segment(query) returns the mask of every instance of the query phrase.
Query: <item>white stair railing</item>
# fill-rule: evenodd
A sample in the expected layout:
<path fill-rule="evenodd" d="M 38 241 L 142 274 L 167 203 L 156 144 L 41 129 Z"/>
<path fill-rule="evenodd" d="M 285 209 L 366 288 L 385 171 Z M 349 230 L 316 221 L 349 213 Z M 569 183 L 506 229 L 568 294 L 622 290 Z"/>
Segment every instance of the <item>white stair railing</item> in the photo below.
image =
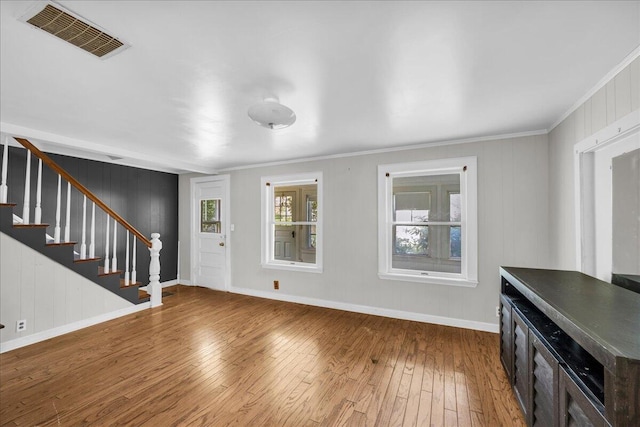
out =
<path fill-rule="evenodd" d="M 82 219 L 81 242 L 80 259 L 86 259 L 86 252 L 87 248 L 86 243 L 86 196 L 83 196 L 83 206 Z"/>
<path fill-rule="evenodd" d="M 42 161 L 43 160 L 39 159 L 38 166 L 37 182 L 36 197 L 36 203 L 34 217 L 34 224 L 41 224 L 42 211 L 41 204 L 41 199 L 42 177 Z"/>
<path fill-rule="evenodd" d="M 129 286 L 137 283 L 136 265 L 137 261 L 137 240 L 141 241 L 149 248 L 150 254 L 149 279 L 147 290 L 151 297 L 151 307 L 162 305 L 162 291 L 160 283 L 160 267 L 159 256 L 162 246 L 159 233 L 152 233 L 150 241 L 59 166 L 27 140 L 22 138 L 13 138 L 27 150 L 27 160 L 25 170 L 25 180 L 23 214 L 21 219 L 14 214 L 14 223 L 29 224 L 30 217 L 31 155 L 38 157 L 36 196 L 34 211 L 34 224 L 41 224 L 43 215 L 42 196 L 42 169 L 43 163 L 58 174 L 55 215 L 54 237 L 47 236 L 47 241 L 51 240 L 55 243 L 61 243 L 62 178 L 67 182 L 64 234 L 64 242 L 71 242 L 71 186 L 75 187 L 83 196 L 81 237 L 79 259 L 87 260 L 87 198 L 92 201 L 88 258 L 95 259 L 96 205 L 100 207 L 106 215 L 104 262 L 104 273 L 123 273 L 124 286 Z M 4 142 L 0 189 L 0 203 L 7 203 L 8 193 L 8 185 L 7 181 L 9 160 L 8 136 Z M 117 270 L 118 264 L 117 256 L 118 248 L 118 225 L 126 229 L 125 254 L 125 271 L 121 272 Z M 113 236 L 110 232 L 111 219 L 113 219 Z M 129 238 L 133 233 L 133 239 Z"/>
<path fill-rule="evenodd" d="M 31 151 L 27 151 L 27 158 L 26 165 L 25 180 L 23 210 L 22 218 L 23 220 L 23 224 L 29 224 L 30 216 L 30 189 L 31 175 L 30 171 L 31 167 Z"/>
<path fill-rule="evenodd" d="M 61 177 L 62 176 L 58 175 L 57 185 L 56 206 L 55 218 L 54 237 L 54 243 L 60 243 L 60 237 L 61 231 L 60 224 L 61 202 Z"/>

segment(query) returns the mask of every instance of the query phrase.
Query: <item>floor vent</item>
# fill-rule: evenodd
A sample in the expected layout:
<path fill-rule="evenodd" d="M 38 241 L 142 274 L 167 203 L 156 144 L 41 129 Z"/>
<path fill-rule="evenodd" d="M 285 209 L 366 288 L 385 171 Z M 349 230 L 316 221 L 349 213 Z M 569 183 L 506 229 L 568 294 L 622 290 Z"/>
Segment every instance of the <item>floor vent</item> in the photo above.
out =
<path fill-rule="evenodd" d="M 104 30 L 67 10 L 63 10 L 60 5 L 50 2 L 37 4 L 26 13 L 20 20 L 49 33 L 100 58 L 109 57 L 127 48 L 128 44 L 109 34 Z"/>

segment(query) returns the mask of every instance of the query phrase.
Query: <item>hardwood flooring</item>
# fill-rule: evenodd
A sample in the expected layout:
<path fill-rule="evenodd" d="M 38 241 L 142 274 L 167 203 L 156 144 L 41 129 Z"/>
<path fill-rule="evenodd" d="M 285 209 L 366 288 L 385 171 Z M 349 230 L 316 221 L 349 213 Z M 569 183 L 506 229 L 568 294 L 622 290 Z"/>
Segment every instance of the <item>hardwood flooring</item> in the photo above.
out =
<path fill-rule="evenodd" d="M 302 426 L 524 426 L 524 422 L 499 361 L 498 335 L 494 334 L 254 298 L 193 287 L 176 286 L 162 307 L 141 312 L 0 355 L 0 421 L 1 425 L 54 426 L 99 425 Z"/>

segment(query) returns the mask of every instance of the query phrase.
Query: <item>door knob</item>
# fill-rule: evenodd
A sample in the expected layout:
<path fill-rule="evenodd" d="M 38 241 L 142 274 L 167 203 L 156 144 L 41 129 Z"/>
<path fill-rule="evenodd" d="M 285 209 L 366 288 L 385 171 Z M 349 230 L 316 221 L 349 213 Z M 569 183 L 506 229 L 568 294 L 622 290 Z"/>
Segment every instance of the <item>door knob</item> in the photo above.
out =
<path fill-rule="evenodd" d="M 220 242 L 219 245 L 220 246 L 225 246 L 225 243 L 224 242 Z"/>

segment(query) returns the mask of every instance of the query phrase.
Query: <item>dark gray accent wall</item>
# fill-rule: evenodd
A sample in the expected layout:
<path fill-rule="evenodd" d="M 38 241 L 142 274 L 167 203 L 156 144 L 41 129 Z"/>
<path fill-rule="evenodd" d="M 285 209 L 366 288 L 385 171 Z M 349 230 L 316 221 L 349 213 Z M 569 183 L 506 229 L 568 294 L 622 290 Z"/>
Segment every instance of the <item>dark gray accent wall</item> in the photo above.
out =
<path fill-rule="evenodd" d="M 54 154 L 47 154 L 58 164 L 143 234 L 149 238 L 152 232 L 160 233 L 163 246 L 160 257 L 161 267 L 161 282 L 177 279 L 178 235 L 178 175 Z M 8 167 L 8 202 L 17 204 L 13 213 L 22 216 L 26 162 L 26 150 L 10 146 Z M 50 225 L 47 230 L 48 235 L 54 236 L 57 184 L 57 174 L 43 164 L 42 195 L 42 222 Z M 83 195 L 72 187 L 71 198 L 71 240 L 78 242 L 74 249 L 80 252 Z M 149 251 L 143 243 L 137 243 L 137 279 L 144 284 L 148 283 Z M 106 214 L 96 206 L 96 256 L 103 257 L 105 252 L 105 238 Z M 32 155 L 31 166 L 31 203 L 30 216 L 33 223 L 36 198 L 36 184 L 38 160 Z M 124 270 L 126 229 L 118 226 L 118 268 Z M 61 238 L 64 238 L 64 229 L 66 202 L 66 183 L 62 181 Z M 92 202 L 87 200 L 87 248 L 90 242 L 89 229 Z M 113 221 L 110 225 L 110 252 L 112 251 Z"/>

